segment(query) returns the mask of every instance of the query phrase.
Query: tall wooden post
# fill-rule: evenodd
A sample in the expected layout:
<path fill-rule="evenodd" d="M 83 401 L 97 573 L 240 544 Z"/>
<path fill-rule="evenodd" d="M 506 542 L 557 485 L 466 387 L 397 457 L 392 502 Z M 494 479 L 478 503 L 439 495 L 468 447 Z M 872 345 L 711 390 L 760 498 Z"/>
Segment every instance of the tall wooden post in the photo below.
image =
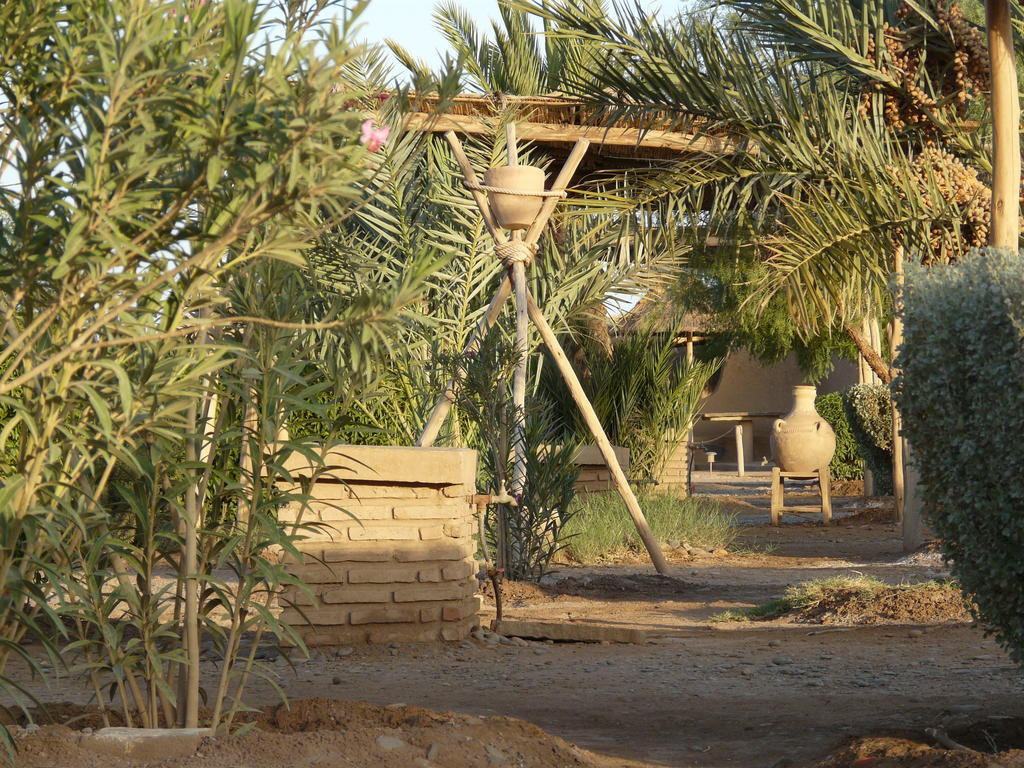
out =
<path fill-rule="evenodd" d="M 528 367 L 528 324 L 526 264 L 518 260 L 511 265 L 511 272 L 515 302 L 515 339 L 517 360 L 513 378 L 512 395 L 516 421 L 512 431 L 513 469 L 511 487 L 513 496 L 520 498 L 526 487 L 526 434 L 525 409 Z M 506 140 L 507 162 L 509 166 L 518 165 L 518 153 L 516 123 L 510 121 L 506 126 Z M 512 232 L 512 241 L 522 241 L 522 232 L 517 230 Z"/>
<path fill-rule="evenodd" d="M 894 402 L 892 412 L 893 444 L 893 486 L 898 518 L 902 526 L 903 547 L 905 552 L 914 551 L 923 544 L 923 509 L 921 496 L 918 487 L 918 475 L 916 471 L 909 471 L 910 446 L 903 436 L 901 415 Z M 898 248 L 896 253 L 895 268 L 897 291 L 896 311 L 893 320 L 891 344 L 894 357 L 903 342 L 902 297 L 904 266 L 904 253 L 902 248 Z"/>
<path fill-rule="evenodd" d="M 745 477 L 744 442 L 744 430 L 742 422 L 736 425 L 734 432 L 736 446 L 737 460 L 737 473 L 738 477 Z"/>
<path fill-rule="evenodd" d="M 1020 108 L 1010 11 L 1008 0 L 986 0 L 986 19 L 991 66 L 991 106 L 993 125 L 993 187 L 990 238 L 990 246 L 1018 249 L 1019 237 L 1019 206 L 1021 165 L 1019 136 Z"/>

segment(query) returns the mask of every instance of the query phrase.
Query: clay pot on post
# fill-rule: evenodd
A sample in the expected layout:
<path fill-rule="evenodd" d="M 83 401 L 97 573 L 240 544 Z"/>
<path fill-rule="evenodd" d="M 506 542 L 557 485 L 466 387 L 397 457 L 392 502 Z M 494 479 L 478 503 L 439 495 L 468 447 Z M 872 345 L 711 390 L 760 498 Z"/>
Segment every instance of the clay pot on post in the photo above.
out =
<path fill-rule="evenodd" d="M 788 472 L 813 474 L 820 468 L 827 467 L 835 451 L 836 445 L 835 435 L 829 423 L 818 414 L 815 408 L 816 387 L 811 386 L 795 386 L 794 391 L 794 407 L 784 418 L 776 420 L 773 426 L 773 433 L 777 463 L 783 471 Z"/>
<path fill-rule="evenodd" d="M 524 165 L 511 165 L 492 168 L 485 172 L 484 184 L 489 187 L 504 188 L 528 194 L 508 194 L 489 190 L 488 195 L 491 211 L 500 227 L 512 230 L 525 230 L 531 226 L 539 214 L 544 201 L 544 171 L 539 167 Z"/>

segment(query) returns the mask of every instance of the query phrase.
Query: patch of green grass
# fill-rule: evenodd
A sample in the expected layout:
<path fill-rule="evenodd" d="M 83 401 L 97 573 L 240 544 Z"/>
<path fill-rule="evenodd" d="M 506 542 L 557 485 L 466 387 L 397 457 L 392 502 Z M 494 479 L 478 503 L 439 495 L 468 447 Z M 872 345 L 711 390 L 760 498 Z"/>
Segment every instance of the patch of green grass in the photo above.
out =
<path fill-rule="evenodd" d="M 708 622 L 715 623 L 762 620 L 770 620 L 780 617 L 792 609 L 791 603 L 785 598 L 779 598 L 748 609 L 735 609 L 716 614 L 708 618 Z"/>
<path fill-rule="evenodd" d="M 778 550 L 779 545 L 774 542 L 753 542 L 731 547 L 730 552 L 735 555 L 747 556 L 766 555 L 770 555 Z"/>
<path fill-rule="evenodd" d="M 742 621 L 773 620 L 797 609 L 811 608 L 838 591 L 871 597 L 885 590 L 935 590 L 960 592 L 958 584 L 952 580 L 933 580 L 907 584 L 891 585 L 871 576 L 856 575 L 832 577 L 812 580 L 789 586 L 782 597 L 748 609 L 730 610 L 709 617 L 708 621 L 714 623 Z"/>
<path fill-rule="evenodd" d="M 566 553 L 579 562 L 596 562 L 629 552 L 642 550 L 642 544 L 624 504 L 616 492 L 601 492 L 580 497 L 574 502 L 573 515 L 568 521 L 563 531 L 566 537 Z M 713 500 L 701 497 L 681 498 L 668 494 L 650 493 L 639 498 L 645 516 L 657 540 L 663 544 L 672 541 L 685 542 L 691 546 L 711 550 L 728 547 L 736 537 L 735 514 L 723 512 L 719 504 Z"/>

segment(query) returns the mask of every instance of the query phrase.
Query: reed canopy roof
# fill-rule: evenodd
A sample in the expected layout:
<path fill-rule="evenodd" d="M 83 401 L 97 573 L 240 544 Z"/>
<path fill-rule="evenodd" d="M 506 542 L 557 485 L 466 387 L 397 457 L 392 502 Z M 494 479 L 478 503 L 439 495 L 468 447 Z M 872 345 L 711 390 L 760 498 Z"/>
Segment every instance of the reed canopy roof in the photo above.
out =
<path fill-rule="evenodd" d="M 567 154 L 579 138 L 591 140 L 589 170 L 611 170 L 679 159 L 688 155 L 711 153 L 728 154 L 738 148 L 738 137 L 721 130 L 709 131 L 706 122 L 688 118 L 682 126 L 680 120 L 654 114 L 642 122 L 622 118 L 610 124 L 590 106 L 557 94 L 523 97 L 500 94 L 463 94 L 443 103 L 435 96 L 411 96 L 413 112 L 407 116 L 407 130 L 441 133 L 451 130 L 464 135 L 489 135 L 500 129 L 501 122 L 512 116 L 517 121 L 519 139 L 537 144 L 554 157 Z"/>

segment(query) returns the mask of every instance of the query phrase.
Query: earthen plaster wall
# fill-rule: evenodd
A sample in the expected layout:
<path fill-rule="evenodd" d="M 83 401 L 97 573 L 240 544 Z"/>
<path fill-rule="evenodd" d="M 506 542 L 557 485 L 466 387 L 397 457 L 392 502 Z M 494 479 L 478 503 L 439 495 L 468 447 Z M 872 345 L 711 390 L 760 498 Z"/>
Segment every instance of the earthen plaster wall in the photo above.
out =
<path fill-rule="evenodd" d="M 312 484 L 313 503 L 306 510 L 294 505 L 283 512 L 281 520 L 314 523 L 317 527 L 301 545 L 302 561 L 290 563 L 289 570 L 309 587 L 309 591 L 290 586 L 282 596 L 282 618 L 297 628 L 308 645 L 368 642 L 457 640 L 465 638 L 478 623 L 479 602 L 476 593 L 475 489 L 476 452 L 462 449 L 338 445 L 326 452 L 326 466 Z M 302 479 L 304 458 L 295 457 L 288 469 Z M 306 483 L 314 473 L 306 470 Z"/>

